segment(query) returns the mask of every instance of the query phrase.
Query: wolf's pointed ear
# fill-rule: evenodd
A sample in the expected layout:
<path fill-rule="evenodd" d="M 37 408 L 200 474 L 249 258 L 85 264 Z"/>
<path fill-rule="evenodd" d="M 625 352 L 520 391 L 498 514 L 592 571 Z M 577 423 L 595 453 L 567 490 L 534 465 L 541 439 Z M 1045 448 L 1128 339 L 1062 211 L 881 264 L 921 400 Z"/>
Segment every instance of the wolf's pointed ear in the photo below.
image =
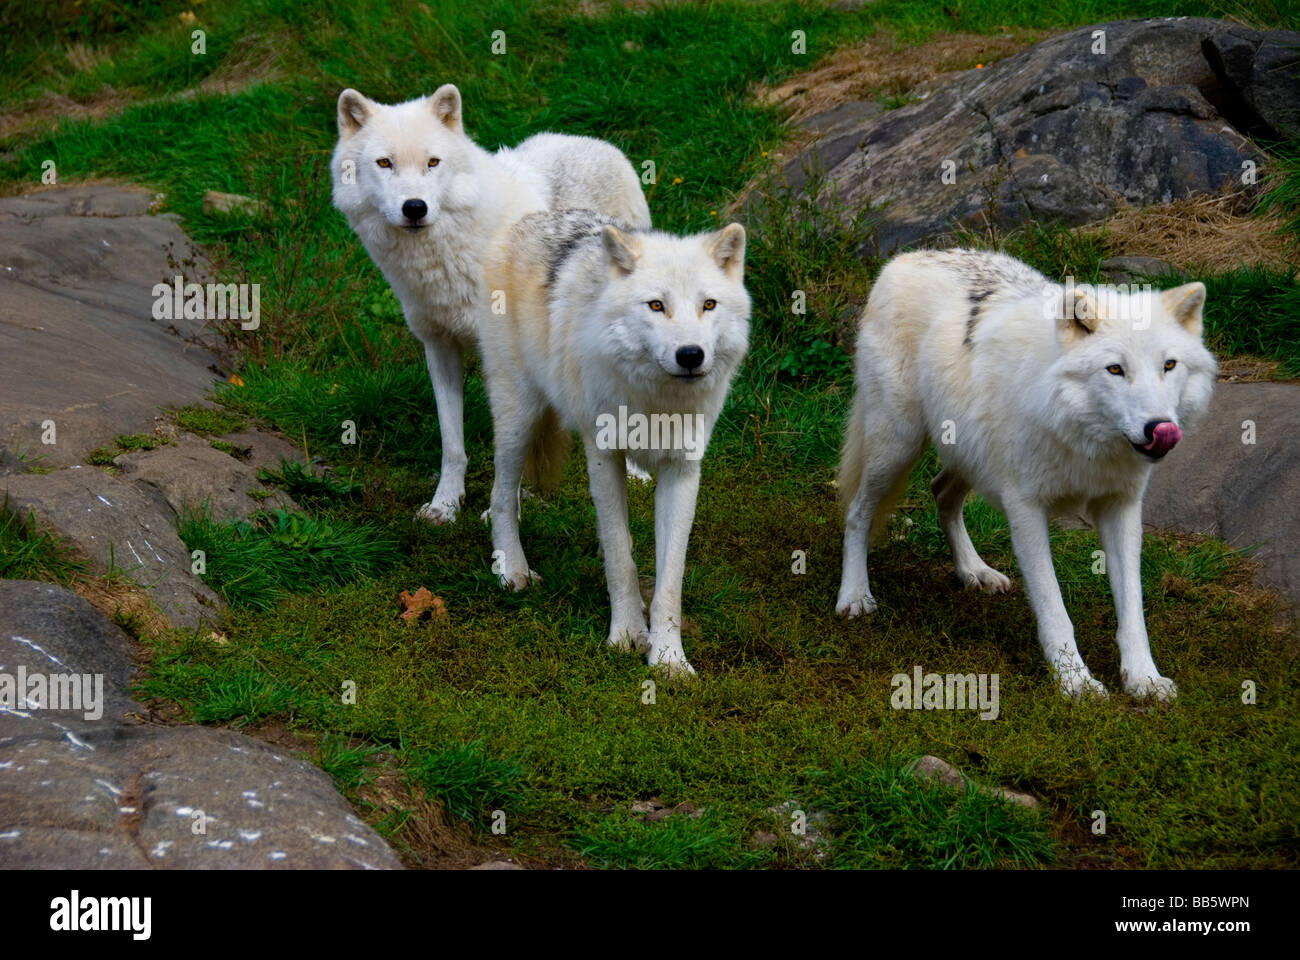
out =
<path fill-rule="evenodd" d="M 341 136 L 350 137 L 360 130 L 370 115 L 371 109 L 371 102 L 356 90 L 348 88 L 339 95 L 338 104 L 338 125 Z"/>
<path fill-rule="evenodd" d="M 430 98 L 430 105 L 435 116 L 446 126 L 456 132 L 462 132 L 462 99 L 458 88 L 453 84 L 448 83 L 438 88 Z"/>
<path fill-rule="evenodd" d="M 1202 336 L 1203 324 L 1203 309 L 1206 298 L 1206 288 L 1202 282 L 1193 282 L 1162 292 L 1161 301 L 1166 311 L 1172 316 L 1190 333 L 1198 337 Z"/>
<path fill-rule="evenodd" d="M 602 242 L 609 262 L 626 276 L 634 271 L 640 256 L 639 246 L 634 237 L 607 223 L 602 230 Z"/>
<path fill-rule="evenodd" d="M 1069 337 L 1080 337 L 1089 335 L 1095 331 L 1098 321 L 1098 306 L 1096 300 L 1088 288 L 1069 285 L 1062 291 L 1061 302 L 1062 311 L 1059 318 L 1063 334 Z"/>
<path fill-rule="evenodd" d="M 739 279 L 743 271 L 746 235 L 743 225 L 737 223 L 731 223 L 710 236 L 705 243 L 706 251 L 719 267 L 732 279 Z"/>

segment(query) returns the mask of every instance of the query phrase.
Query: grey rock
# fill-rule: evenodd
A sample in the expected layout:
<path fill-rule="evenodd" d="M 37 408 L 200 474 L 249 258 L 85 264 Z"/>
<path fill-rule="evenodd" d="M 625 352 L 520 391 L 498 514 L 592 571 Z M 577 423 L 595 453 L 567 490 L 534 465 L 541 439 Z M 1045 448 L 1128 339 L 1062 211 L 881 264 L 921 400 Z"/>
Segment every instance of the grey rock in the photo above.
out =
<path fill-rule="evenodd" d="M 75 466 L 45 475 L 31 474 L 7 477 L 0 481 L 0 491 L 7 491 L 11 507 L 25 514 L 28 510 L 76 546 L 98 571 L 107 571 L 112 563 L 150 591 L 150 596 L 168 619 L 178 626 L 193 627 L 212 619 L 219 601 L 214 593 L 191 573 L 190 554 L 176 533 L 174 512 L 160 493 L 147 485 L 135 485 L 88 466 Z"/>
<path fill-rule="evenodd" d="M 810 129 L 830 124 L 830 132 L 786 167 L 798 186 L 803 166 L 816 161 L 826 170 L 832 188 L 850 211 L 870 208 L 882 217 L 877 240 L 881 253 L 952 230 L 959 224 L 982 226 L 988 214 L 1002 229 L 1018 225 L 1027 217 L 1073 225 L 1103 218 L 1123 204 L 1145 205 L 1240 184 L 1243 160 L 1264 164 L 1262 152 L 1233 124 L 1248 104 L 1221 83 L 1204 49 L 1214 37 L 1246 37 L 1263 49 L 1286 44 L 1291 34 L 1256 31 L 1208 18 L 1115 21 L 1058 35 L 982 70 L 971 70 L 922 100 L 878 115 L 865 107 L 862 121 L 841 126 L 834 117 L 809 119 Z M 1105 30 L 1106 54 L 1093 54 L 1093 31 Z M 844 104 L 831 112 L 851 117 L 853 109 Z M 945 168 L 956 182 L 943 183 Z"/>
<path fill-rule="evenodd" d="M 1102 272 L 1114 283 L 1128 283 L 1137 278 L 1148 278 L 1165 277 L 1175 272 L 1175 268 L 1165 260 L 1156 257 L 1125 255 L 1103 260 L 1099 265 Z"/>
<path fill-rule="evenodd" d="M 1039 801 L 1031 795 L 1006 788 L 981 785 L 969 780 L 964 773 L 940 758 L 931 755 L 927 755 L 920 758 L 911 769 L 912 774 L 918 778 L 935 781 L 949 787 L 964 789 L 969 782 L 977 792 L 1000 797 L 1012 803 L 1031 808 L 1038 806 Z"/>
<path fill-rule="evenodd" d="M 249 868 L 345 869 L 401 867 L 384 840 L 354 814 L 322 770 L 233 731 L 198 727 L 157 727 L 132 722 L 144 709 L 129 697 L 130 647 L 126 636 L 81 598 L 63 588 L 28 581 L 0 581 L 0 673 L 101 674 L 106 706 L 99 718 L 86 718 L 82 712 L 6 705 L 0 712 L 0 869 Z"/>
<path fill-rule="evenodd" d="M 524 867 L 510 861 L 492 860 L 470 868 L 472 870 L 524 870 Z"/>
<path fill-rule="evenodd" d="M 882 112 L 884 106 L 873 101 L 852 101 L 806 119 L 799 126 L 816 136 L 814 144 L 786 163 L 781 174 L 785 182 L 793 190 L 803 189 L 814 176 L 825 176 L 833 169 L 843 164 L 858 147 L 862 139 L 861 128 L 863 123 Z"/>
<path fill-rule="evenodd" d="M 1260 546 L 1253 556 L 1263 564 L 1257 581 L 1278 591 L 1294 605 L 1300 606 L 1300 514 L 1296 509 L 1300 496 L 1300 385 L 1284 383 L 1219 383 L 1205 420 L 1187 434 L 1153 471 L 1144 502 L 1144 523 L 1150 528 L 1217 535 L 1236 547 Z M 1254 426 L 1254 444 L 1242 442 L 1250 421 Z"/>
<path fill-rule="evenodd" d="M 153 727 L 116 725 L 70 740 L 41 737 L 0 739 L 0 867 L 95 868 L 109 864 L 84 858 L 94 844 L 82 844 L 70 852 L 63 843 L 64 835 L 103 837 L 114 861 L 129 854 L 126 845 L 110 841 L 127 839 L 136 850 L 131 867 L 168 869 L 214 869 L 284 868 L 295 869 L 398 868 L 400 862 L 380 837 L 353 813 L 324 772 L 258 741 L 227 730 L 198 727 Z"/>
<path fill-rule="evenodd" d="M 1300 137 L 1300 33 L 1276 31 L 1261 37 L 1257 31 L 1239 27 L 1230 27 L 1206 39 L 1205 55 L 1231 99 L 1225 112 L 1239 128 L 1252 135 L 1273 139 Z"/>
<path fill-rule="evenodd" d="M 277 469 L 283 459 L 292 462 L 304 462 L 302 450 L 291 443 L 275 435 L 255 430 L 247 430 L 236 433 L 224 435 L 223 439 L 238 447 L 249 450 L 247 462 L 256 469 Z"/>
<path fill-rule="evenodd" d="M 264 206 L 253 198 L 242 195 L 209 190 L 204 194 L 202 207 L 204 212 L 210 214 L 228 214 L 236 212 L 254 216 L 261 216 L 264 212 Z"/>
<path fill-rule="evenodd" d="M 139 708 L 127 694 L 132 663 L 130 643 L 125 633 L 82 598 L 61 587 L 34 581 L 0 580 L 0 673 L 16 678 L 22 670 L 26 676 L 57 674 L 98 675 L 101 680 L 94 710 L 84 701 L 79 709 L 54 709 L 48 701 L 43 708 L 29 709 L 25 703 L 0 704 L 0 741 L 12 737 L 42 736 L 58 739 L 118 724 L 126 713 Z"/>
<path fill-rule="evenodd" d="M 121 455 L 113 461 L 122 471 L 123 479 L 148 485 L 156 489 L 178 517 L 193 509 L 209 509 L 214 519 L 224 521 L 243 519 L 262 509 L 298 509 L 293 500 L 279 490 L 272 490 L 271 497 L 256 499 L 248 493 L 268 489 L 258 480 L 256 467 L 210 446 L 208 441 L 190 434 L 181 434 L 175 444 Z"/>
<path fill-rule="evenodd" d="M 178 258 L 187 256 L 188 239 L 173 221 L 145 214 L 155 195 L 138 187 L 57 187 L 25 196 L 0 199 L 0 447 L 44 455 L 43 465 L 58 467 L 82 462 L 87 452 L 123 433 L 151 432 L 160 408 L 200 401 L 214 384 L 216 355 L 203 344 L 208 333 L 202 320 L 154 321 L 152 286 L 172 279 L 178 271 L 166 263 L 169 244 Z M 42 444 L 43 422 L 55 421 L 55 444 Z M 189 279 L 201 280 L 195 267 Z"/>
<path fill-rule="evenodd" d="M 30 472 L 30 468 L 17 454 L 0 448 L 0 477 L 26 473 Z"/>

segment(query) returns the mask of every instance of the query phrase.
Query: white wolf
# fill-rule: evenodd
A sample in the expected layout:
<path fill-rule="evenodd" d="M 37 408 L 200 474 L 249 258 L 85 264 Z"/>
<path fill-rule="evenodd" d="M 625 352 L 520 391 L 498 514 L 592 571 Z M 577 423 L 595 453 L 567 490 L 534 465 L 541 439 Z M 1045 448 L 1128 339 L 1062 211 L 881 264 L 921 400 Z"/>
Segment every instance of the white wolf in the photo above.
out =
<path fill-rule="evenodd" d="M 599 139 L 538 133 L 517 147 L 490 154 L 472 141 L 463 130 L 461 96 L 455 85 L 445 84 L 431 96 L 396 105 L 381 105 L 348 88 L 338 99 L 339 140 L 332 159 L 333 199 L 395 292 L 408 325 L 423 344 L 437 408 L 442 448 L 441 472 L 433 499 L 418 510 L 417 517 L 439 523 L 453 522 L 462 504 L 467 463 L 463 435 L 463 353 L 473 344 L 486 307 L 481 274 L 481 254 L 496 233 L 529 213 L 554 207 L 596 209 L 641 228 L 651 225 L 648 208 L 632 165 L 617 148 Z"/>
<path fill-rule="evenodd" d="M 979 557 L 965 529 L 961 508 L 971 488 L 1005 512 L 1042 647 L 1065 695 L 1106 691 L 1082 662 L 1053 568 L 1047 523 L 1051 513 L 1085 512 L 1097 527 L 1117 610 L 1122 685 L 1128 693 L 1169 698 L 1177 693 L 1173 681 L 1160 675 L 1152 658 L 1142 608 L 1140 569 L 1142 499 L 1152 468 L 1208 408 L 1218 365 L 1201 340 L 1205 286 L 1193 282 L 1167 291 L 1061 286 L 1006 255 L 956 250 L 905 254 L 892 260 L 880 274 L 861 318 L 855 365 L 856 388 L 839 469 L 839 491 L 845 511 L 844 559 L 837 611 L 851 617 L 875 610 L 867 572 L 868 534 L 884 520 L 928 439 L 934 442 L 944 467 L 931 484 L 959 578 L 969 589 L 1005 593 L 1011 582 Z"/>
<path fill-rule="evenodd" d="M 492 292 L 503 291 L 506 316 L 482 327 L 480 335 L 484 374 L 494 421 L 495 477 L 490 506 L 495 568 L 504 586 L 521 589 L 534 579 L 520 543 L 517 503 L 520 480 L 526 469 L 555 474 L 573 430 L 582 436 L 611 602 L 610 646 L 647 651 L 649 664 L 692 673 L 681 644 L 681 585 L 700 477 L 700 460 L 734 376 L 748 348 L 750 300 L 743 283 L 744 229 L 738 224 L 688 238 L 632 229 L 587 211 L 566 211 L 529 216 L 515 225 L 485 257 L 486 280 Z M 647 627 L 628 527 L 625 470 L 628 455 L 658 476 L 655 497 L 655 585 Z"/>

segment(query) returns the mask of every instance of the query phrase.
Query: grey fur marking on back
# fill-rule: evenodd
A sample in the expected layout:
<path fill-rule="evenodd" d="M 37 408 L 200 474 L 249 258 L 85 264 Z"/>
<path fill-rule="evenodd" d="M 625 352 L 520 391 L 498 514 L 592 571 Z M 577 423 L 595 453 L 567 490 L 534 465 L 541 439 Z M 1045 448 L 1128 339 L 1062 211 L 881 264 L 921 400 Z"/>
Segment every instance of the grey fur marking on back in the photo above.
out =
<path fill-rule="evenodd" d="M 543 245 L 547 251 L 547 266 L 546 283 L 547 289 L 553 287 L 560 271 L 577 250 L 587 245 L 598 241 L 604 226 L 613 225 L 626 232 L 634 232 L 632 228 L 609 216 L 591 210 L 571 209 L 539 215 L 545 218 L 540 225 L 540 233 Z"/>
<path fill-rule="evenodd" d="M 1041 274 L 1019 261 L 1005 255 L 977 251 L 953 250 L 937 252 L 929 255 L 936 261 L 952 268 L 966 286 L 970 307 L 963 344 L 968 347 L 973 346 L 973 337 L 986 301 L 993 299 L 1018 298 L 1034 293 L 1050 282 Z"/>

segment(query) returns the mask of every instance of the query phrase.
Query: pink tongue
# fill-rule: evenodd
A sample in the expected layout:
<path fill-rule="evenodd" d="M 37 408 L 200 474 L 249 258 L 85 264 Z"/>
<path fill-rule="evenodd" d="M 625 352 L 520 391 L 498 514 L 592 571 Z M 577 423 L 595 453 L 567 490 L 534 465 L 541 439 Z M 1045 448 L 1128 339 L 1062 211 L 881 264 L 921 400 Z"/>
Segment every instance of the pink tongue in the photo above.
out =
<path fill-rule="evenodd" d="M 1172 422 L 1162 422 L 1154 428 L 1152 441 L 1143 448 L 1156 454 L 1165 454 L 1175 446 L 1181 439 L 1182 433 L 1179 427 Z"/>

